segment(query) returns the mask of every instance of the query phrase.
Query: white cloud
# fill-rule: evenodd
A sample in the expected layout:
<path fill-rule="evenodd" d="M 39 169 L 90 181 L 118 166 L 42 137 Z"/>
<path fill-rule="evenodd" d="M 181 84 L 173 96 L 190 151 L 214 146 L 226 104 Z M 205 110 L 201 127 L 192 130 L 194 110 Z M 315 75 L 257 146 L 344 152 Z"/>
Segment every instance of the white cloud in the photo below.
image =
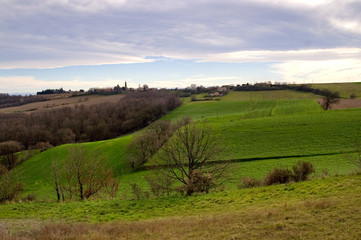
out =
<path fill-rule="evenodd" d="M 7 77 L 0 77 L 0 92 L 21 93 L 35 93 L 40 90 L 62 88 L 66 90 L 70 89 L 75 90 L 83 89 L 87 90 L 94 87 L 113 87 L 126 81 L 130 82 L 129 79 L 105 79 L 97 81 L 88 81 L 81 78 L 77 78 L 70 81 L 64 81 L 60 80 L 56 81 L 49 81 L 36 79 L 32 76 L 11 76 Z"/>
<path fill-rule="evenodd" d="M 347 31 L 359 34 L 361 34 L 361 24 L 359 21 L 353 20 L 345 20 L 339 19 L 333 18 L 335 19 L 330 19 L 330 23 L 337 28 Z"/>
<path fill-rule="evenodd" d="M 314 60 L 322 61 L 336 59 L 361 59 L 361 48 L 336 48 L 332 49 L 316 49 L 302 50 L 280 51 L 271 51 L 267 50 L 255 51 L 241 51 L 225 53 L 215 54 L 211 54 L 201 60 L 202 61 L 229 62 L 273 62 L 294 61 L 298 60 L 311 61 L 316 61 Z"/>
<path fill-rule="evenodd" d="M 361 82 L 361 60 L 351 59 L 342 59 L 340 60 L 314 61 L 291 61 L 277 64 L 273 64 L 274 72 L 280 74 L 285 82 L 309 83 L 314 82 L 322 83 L 335 82 Z"/>
<path fill-rule="evenodd" d="M 195 85 L 199 86 L 201 85 L 206 87 L 213 86 L 217 86 L 231 84 L 235 84 L 235 85 L 245 81 L 245 79 L 239 76 L 211 76 L 213 77 L 207 76 L 191 76 L 193 77 L 186 78 L 176 79 L 164 81 L 152 81 L 152 87 L 164 88 L 175 87 L 181 88 L 188 87 L 192 84 L 197 84 Z"/>

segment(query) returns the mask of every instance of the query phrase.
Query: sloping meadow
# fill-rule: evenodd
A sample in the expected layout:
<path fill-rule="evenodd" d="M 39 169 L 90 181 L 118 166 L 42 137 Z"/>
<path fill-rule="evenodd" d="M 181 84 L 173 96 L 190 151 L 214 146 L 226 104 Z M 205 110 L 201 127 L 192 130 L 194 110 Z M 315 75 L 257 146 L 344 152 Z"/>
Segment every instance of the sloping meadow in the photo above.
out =
<path fill-rule="evenodd" d="M 335 110 L 324 111 L 315 100 L 318 96 L 308 94 L 304 95 L 295 92 L 293 99 L 290 91 L 279 91 L 278 95 L 272 92 L 257 92 L 252 95 L 252 100 L 245 100 L 253 93 L 233 92 L 218 101 L 202 101 L 188 102 L 165 116 L 163 120 L 175 121 L 187 116 L 203 124 L 212 130 L 227 148 L 218 158 L 218 162 L 227 161 L 232 162 L 232 182 L 227 184 L 229 188 L 235 188 L 240 178 L 246 176 L 258 178 L 263 178 L 266 173 L 275 167 L 284 166 L 288 167 L 300 160 L 306 160 L 312 162 L 316 167 L 316 174 L 320 175 L 326 172 L 330 174 L 344 174 L 356 169 L 351 159 L 355 154 L 355 147 L 356 139 L 361 137 L 361 109 Z M 107 161 L 114 173 L 121 181 L 119 195 L 129 194 L 129 183 L 136 183 L 145 189 L 149 188 L 142 176 L 149 174 L 151 170 L 132 173 L 127 158 L 127 146 L 131 141 L 133 134 L 119 138 L 83 144 L 86 148 L 89 154 L 96 154 Z M 62 161 L 67 158 L 69 145 L 62 145 L 41 153 L 18 166 L 16 172 L 24 181 L 27 193 L 34 192 L 40 199 L 55 198 L 51 181 L 51 164 L 53 160 Z"/>

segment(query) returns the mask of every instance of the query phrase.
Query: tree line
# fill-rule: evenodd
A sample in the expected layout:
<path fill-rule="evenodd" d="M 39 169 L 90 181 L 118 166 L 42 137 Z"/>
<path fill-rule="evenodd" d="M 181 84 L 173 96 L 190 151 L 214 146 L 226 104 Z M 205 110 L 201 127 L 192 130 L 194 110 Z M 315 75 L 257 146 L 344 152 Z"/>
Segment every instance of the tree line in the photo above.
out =
<path fill-rule="evenodd" d="M 2 108 L 13 107 L 22 105 L 35 102 L 46 101 L 46 100 L 44 97 L 40 96 L 28 95 L 30 96 L 12 95 L 1 93 L 0 93 L 0 108 Z"/>
<path fill-rule="evenodd" d="M 133 92 L 129 93 L 117 103 L 98 104 L 90 106 L 78 105 L 71 107 L 66 107 L 27 114 L 22 113 L 4 114 L 0 114 L 0 142 L 11 141 L 18 141 L 25 149 L 43 143 L 48 143 L 54 146 L 66 143 L 77 142 L 95 141 L 113 138 L 124 134 L 133 131 L 140 129 L 181 105 L 181 102 L 177 96 L 167 91 L 145 91 L 143 92 Z"/>

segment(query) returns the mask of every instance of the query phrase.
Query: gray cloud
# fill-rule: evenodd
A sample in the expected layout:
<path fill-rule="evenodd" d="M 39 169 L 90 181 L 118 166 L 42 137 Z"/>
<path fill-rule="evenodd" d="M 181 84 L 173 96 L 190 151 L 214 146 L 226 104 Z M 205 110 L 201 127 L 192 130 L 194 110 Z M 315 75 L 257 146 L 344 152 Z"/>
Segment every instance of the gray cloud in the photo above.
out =
<path fill-rule="evenodd" d="M 139 62 L 151 61 L 144 56 L 162 56 L 189 59 L 206 59 L 207 55 L 241 51 L 264 50 L 277 50 L 281 51 L 292 50 L 361 47 L 360 16 L 361 4 L 356 1 L 318 1 L 310 5 L 299 0 L 295 1 L 259 0 L 255 1 L 213 0 L 192 1 L 188 0 L 179 1 L 163 0 L 154 1 L 136 0 L 127 1 L 105 0 L 101 1 L 81 0 L 46 0 L 29 1 L 19 0 L 3 0 L 0 4 L 0 68 L 33 67 L 47 67 L 76 65 Z"/>

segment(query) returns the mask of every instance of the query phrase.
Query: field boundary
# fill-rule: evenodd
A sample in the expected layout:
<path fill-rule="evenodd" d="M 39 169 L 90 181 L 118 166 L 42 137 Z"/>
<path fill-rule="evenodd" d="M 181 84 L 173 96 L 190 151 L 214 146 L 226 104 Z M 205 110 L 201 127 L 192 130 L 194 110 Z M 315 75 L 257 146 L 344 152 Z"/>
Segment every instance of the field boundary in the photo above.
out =
<path fill-rule="evenodd" d="M 206 163 L 209 164 L 218 164 L 231 163 L 246 162 L 255 161 L 270 160 L 279 159 L 298 158 L 302 158 L 313 157 L 324 156 L 341 155 L 345 154 L 356 153 L 355 151 L 343 151 L 345 152 L 329 153 L 312 154 L 298 155 L 279 156 L 267 157 L 262 157 L 242 158 L 238 159 L 220 160 L 216 160 Z M 137 171 L 143 171 L 157 169 L 167 166 L 167 167 L 171 167 L 173 166 L 163 165 L 150 165 L 148 166 L 142 166 L 137 169 Z"/>

